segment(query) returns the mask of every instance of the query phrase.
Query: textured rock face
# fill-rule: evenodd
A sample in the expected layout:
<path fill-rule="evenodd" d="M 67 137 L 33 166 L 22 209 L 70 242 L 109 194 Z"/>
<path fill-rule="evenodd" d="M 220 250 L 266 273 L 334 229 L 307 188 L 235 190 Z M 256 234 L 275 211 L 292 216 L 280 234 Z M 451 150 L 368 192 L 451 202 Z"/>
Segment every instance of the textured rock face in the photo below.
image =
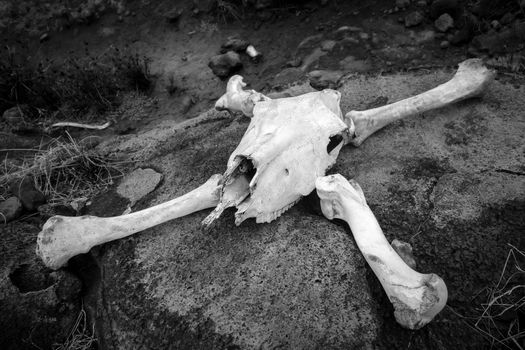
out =
<path fill-rule="evenodd" d="M 257 225 L 250 220 L 235 228 L 232 211 L 227 211 L 210 232 L 203 232 L 198 225 L 208 211 L 181 218 L 123 240 L 108 244 L 94 251 L 103 272 L 100 284 L 98 337 L 103 348 L 245 349 L 304 348 L 340 349 L 375 347 L 382 349 L 403 348 L 410 341 L 418 348 L 428 348 L 437 339 L 446 348 L 483 347 L 479 335 L 447 309 L 420 332 L 401 330 L 393 318 L 391 307 L 375 278 L 370 274 L 345 225 L 329 222 L 309 204 L 318 201 L 303 201 L 273 223 Z M 388 239 L 398 238 L 410 243 L 421 273 L 435 272 L 444 278 L 449 290 L 449 305 L 460 311 L 480 289 L 492 283 L 494 274 L 499 272 L 508 251 L 507 242 L 522 247 L 522 231 L 525 226 L 520 211 L 525 201 L 523 130 L 524 91 L 495 81 L 482 99 L 467 101 L 392 125 L 374 135 L 359 148 L 344 147 L 333 170 L 359 182 Z M 136 153 L 165 175 L 164 182 L 154 193 L 153 205 L 181 195 L 203 183 L 211 174 L 223 172 L 229 155 L 234 150 L 249 121 L 245 119 L 231 119 L 224 113 L 210 112 L 197 121 L 120 139 L 119 149 Z M 452 72 L 438 72 L 426 75 L 420 74 L 352 78 L 342 84 L 342 110 L 365 109 L 374 101 L 395 101 L 429 89 L 449 79 Z"/>

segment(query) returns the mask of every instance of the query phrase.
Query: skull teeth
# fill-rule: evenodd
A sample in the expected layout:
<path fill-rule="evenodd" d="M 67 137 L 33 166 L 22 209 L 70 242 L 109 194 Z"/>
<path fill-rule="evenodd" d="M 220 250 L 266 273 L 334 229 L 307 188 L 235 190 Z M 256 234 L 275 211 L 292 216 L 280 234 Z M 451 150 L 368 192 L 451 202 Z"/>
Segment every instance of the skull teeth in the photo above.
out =
<path fill-rule="evenodd" d="M 285 212 L 297 203 L 300 199 L 297 200 L 291 203 L 280 209 L 270 213 L 263 213 L 259 214 L 256 218 L 256 222 L 259 223 L 268 223 L 272 221 L 273 221 L 279 217 Z"/>

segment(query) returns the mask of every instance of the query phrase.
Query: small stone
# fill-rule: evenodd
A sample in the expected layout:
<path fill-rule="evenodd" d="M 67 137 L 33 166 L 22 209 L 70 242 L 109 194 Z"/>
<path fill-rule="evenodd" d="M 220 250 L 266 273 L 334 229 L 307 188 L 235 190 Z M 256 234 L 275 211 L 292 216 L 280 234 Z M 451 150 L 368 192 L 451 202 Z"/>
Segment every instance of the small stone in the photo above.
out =
<path fill-rule="evenodd" d="M 396 0 L 395 2 L 395 6 L 400 8 L 404 8 L 409 6 L 410 4 L 410 0 Z"/>
<path fill-rule="evenodd" d="M 171 24 L 178 24 L 180 18 L 183 12 L 183 10 L 176 7 L 171 10 L 167 12 L 164 16 L 167 22 Z"/>
<path fill-rule="evenodd" d="M 441 32 L 445 32 L 454 27 L 454 21 L 452 17 L 449 14 L 445 13 L 440 16 L 436 19 L 434 23 L 434 27 L 439 31 Z"/>
<path fill-rule="evenodd" d="M 11 197 L 6 200 L 0 203 L 0 225 L 11 221 L 19 217 L 22 212 L 23 207 L 21 201 L 16 197 Z"/>
<path fill-rule="evenodd" d="M 440 43 L 440 47 L 443 49 L 445 49 L 449 47 L 449 41 L 445 40 Z"/>
<path fill-rule="evenodd" d="M 238 53 L 231 51 L 227 51 L 229 52 L 223 54 L 212 57 L 208 65 L 209 67 L 215 75 L 222 79 L 224 79 L 228 77 L 236 71 L 242 68 L 242 63 L 240 57 Z"/>
<path fill-rule="evenodd" d="M 401 258 L 410 268 L 415 269 L 416 269 L 416 265 L 417 265 L 413 255 L 412 247 L 409 243 L 401 241 L 397 239 L 394 239 L 391 243 L 392 247 Z"/>
<path fill-rule="evenodd" d="M 299 57 L 297 57 L 293 59 L 288 61 L 286 64 L 287 67 L 299 67 L 302 63 L 302 59 Z"/>
<path fill-rule="evenodd" d="M 343 72 L 339 71 L 321 70 L 316 70 L 308 73 L 308 77 L 310 82 L 310 85 L 314 88 L 318 90 L 322 90 L 328 88 L 334 89 L 338 87 L 339 81 L 342 76 L 343 76 Z"/>
<path fill-rule="evenodd" d="M 494 19 L 491 23 L 491 27 L 497 30 L 497 29 L 501 28 L 501 25 L 499 21 L 495 20 Z"/>
<path fill-rule="evenodd" d="M 24 121 L 23 115 L 21 107 L 15 106 L 5 110 L 2 116 L 2 120 L 6 122 L 10 125 L 19 125 L 23 123 Z"/>
<path fill-rule="evenodd" d="M 130 200 L 130 206 L 133 206 L 137 202 L 155 189 L 162 179 L 162 174 L 156 172 L 155 170 L 147 168 L 148 169 L 136 169 L 124 178 L 117 188 L 116 192 L 122 197 Z"/>
<path fill-rule="evenodd" d="M 424 16 L 418 11 L 415 11 L 405 16 L 404 22 L 406 27 L 412 27 L 420 25 L 423 21 L 424 20 Z"/>
<path fill-rule="evenodd" d="M 404 18 L 402 17 L 398 17 L 397 19 L 398 23 L 404 23 Z"/>
<path fill-rule="evenodd" d="M 426 0 L 420 0 L 415 4 L 419 7 L 426 7 L 428 5 Z"/>
<path fill-rule="evenodd" d="M 364 40 L 368 40 L 370 36 L 369 35 L 368 33 L 363 32 L 359 33 L 359 35 L 360 39 Z"/>
<path fill-rule="evenodd" d="M 321 43 L 321 49 L 324 51 L 331 51 L 335 46 L 337 44 L 336 41 L 332 40 L 326 40 Z"/>
<path fill-rule="evenodd" d="M 42 42 L 48 41 L 50 38 L 49 34 L 48 33 L 44 33 L 39 37 L 39 41 Z"/>
<path fill-rule="evenodd" d="M 248 42 L 237 37 L 229 37 L 226 42 L 221 45 L 221 53 L 224 53 L 228 51 L 243 52 L 245 51 L 249 44 Z"/>
<path fill-rule="evenodd" d="M 194 103 L 194 100 L 192 96 L 190 95 L 184 95 L 181 101 L 181 109 L 182 113 L 186 113 L 191 107 Z"/>
<path fill-rule="evenodd" d="M 29 177 L 26 177 L 21 180 L 13 182 L 10 187 L 10 191 L 21 201 L 22 205 L 27 211 L 32 212 L 36 211 L 39 206 L 46 203 L 46 199 L 42 192 L 35 188 L 33 178 Z"/>

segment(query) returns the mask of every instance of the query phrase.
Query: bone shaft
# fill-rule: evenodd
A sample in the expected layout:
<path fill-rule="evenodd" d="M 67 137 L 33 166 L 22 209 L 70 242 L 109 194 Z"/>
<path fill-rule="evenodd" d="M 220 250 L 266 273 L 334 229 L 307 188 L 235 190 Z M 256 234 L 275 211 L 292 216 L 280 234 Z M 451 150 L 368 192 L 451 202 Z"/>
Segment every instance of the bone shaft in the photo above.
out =
<path fill-rule="evenodd" d="M 445 106 L 452 103 L 471 97 L 473 92 L 477 92 L 477 81 L 472 82 L 464 77 L 456 77 L 448 82 L 426 92 L 395 103 L 373 109 L 366 111 L 371 123 L 379 129 L 387 125 L 392 122 L 417 114 Z"/>
<path fill-rule="evenodd" d="M 359 206 L 354 204 L 351 208 L 345 205 L 343 215 L 344 219 L 351 228 L 354 238 L 360 250 L 382 284 L 387 283 L 402 283 L 405 285 L 410 282 L 414 282 L 414 286 L 418 286 L 418 280 L 413 277 L 421 274 L 409 267 L 395 251 L 388 242 L 372 211 L 367 205 Z M 395 272 L 395 274 L 385 274 L 385 269 Z M 381 256 L 376 256 L 377 252 L 381 252 Z M 388 262 L 388 266 L 384 266 L 385 262 Z"/>
<path fill-rule="evenodd" d="M 107 234 L 103 236 L 103 240 L 96 242 L 97 245 L 125 237 L 144 230 L 176 218 L 182 217 L 201 210 L 215 206 L 218 202 L 217 197 L 210 192 L 208 193 L 199 188 L 182 196 L 156 206 L 133 213 L 118 217 L 106 218 L 92 218 L 95 220 L 100 220 L 107 224 L 103 226 L 107 229 Z"/>

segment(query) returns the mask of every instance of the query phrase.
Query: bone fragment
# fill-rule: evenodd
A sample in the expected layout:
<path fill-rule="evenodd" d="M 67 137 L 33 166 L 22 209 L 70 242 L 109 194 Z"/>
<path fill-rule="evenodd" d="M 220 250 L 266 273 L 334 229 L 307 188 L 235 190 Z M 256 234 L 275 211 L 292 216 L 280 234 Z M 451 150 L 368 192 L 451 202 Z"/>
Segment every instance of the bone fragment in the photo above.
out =
<path fill-rule="evenodd" d="M 101 125 L 84 124 L 80 123 L 72 122 L 59 122 L 51 125 L 51 128 L 60 127 L 72 127 L 88 129 L 101 130 L 108 128 L 111 124 L 110 122 L 107 122 Z"/>
<path fill-rule="evenodd" d="M 350 143 L 357 147 L 372 134 L 394 121 L 398 120 L 433 109 L 439 108 L 458 101 L 480 95 L 494 76 L 494 72 L 485 67 L 481 59 L 469 59 L 459 64 L 460 65 L 456 73 L 451 80 L 433 89 L 419 95 L 415 96 L 384 106 L 364 111 L 351 111 L 345 115 L 345 122 L 349 125 L 350 133 Z"/>
<path fill-rule="evenodd" d="M 253 61 L 257 62 L 262 58 L 262 54 L 256 50 L 254 46 L 253 45 L 249 45 L 248 47 L 247 45 L 246 52 L 247 54 Z"/>
<path fill-rule="evenodd" d="M 325 216 L 330 220 L 337 218 L 346 221 L 350 227 L 357 245 L 382 285 L 395 309 L 395 317 L 398 323 L 407 329 L 416 329 L 420 328 L 429 322 L 442 310 L 446 303 L 448 294 L 444 281 L 438 276 L 434 274 L 421 274 L 410 268 L 388 243 L 374 215 L 368 206 L 360 186 L 353 180 L 348 181 L 342 176 L 338 174 L 318 178 L 316 182 L 317 192 L 321 200 L 321 208 Z"/>
<path fill-rule="evenodd" d="M 246 116 L 251 118 L 253 115 L 253 110 L 254 106 L 257 102 L 270 100 L 269 98 L 260 93 L 253 90 L 242 90 L 247 85 L 243 81 L 243 77 L 239 75 L 234 75 L 229 80 L 227 84 L 227 90 L 225 94 L 219 98 L 214 107 L 219 111 L 223 110 L 227 110 L 231 112 L 241 112 Z"/>
<path fill-rule="evenodd" d="M 67 264 L 70 258 L 79 254 L 88 252 L 94 246 L 125 237 L 176 218 L 191 214 L 191 213 L 216 206 L 219 200 L 219 183 L 222 177 L 219 173 L 211 177 L 206 183 L 191 192 L 167 202 L 150 208 L 133 213 L 116 217 L 103 218 L 92 216 L 69 217 L 63 216 L 52 216 L 44 225 L 42 231 L 38 234 L 36 253 L 43 261 L 45 265 L 52 269 L 57 269 Z"/>

